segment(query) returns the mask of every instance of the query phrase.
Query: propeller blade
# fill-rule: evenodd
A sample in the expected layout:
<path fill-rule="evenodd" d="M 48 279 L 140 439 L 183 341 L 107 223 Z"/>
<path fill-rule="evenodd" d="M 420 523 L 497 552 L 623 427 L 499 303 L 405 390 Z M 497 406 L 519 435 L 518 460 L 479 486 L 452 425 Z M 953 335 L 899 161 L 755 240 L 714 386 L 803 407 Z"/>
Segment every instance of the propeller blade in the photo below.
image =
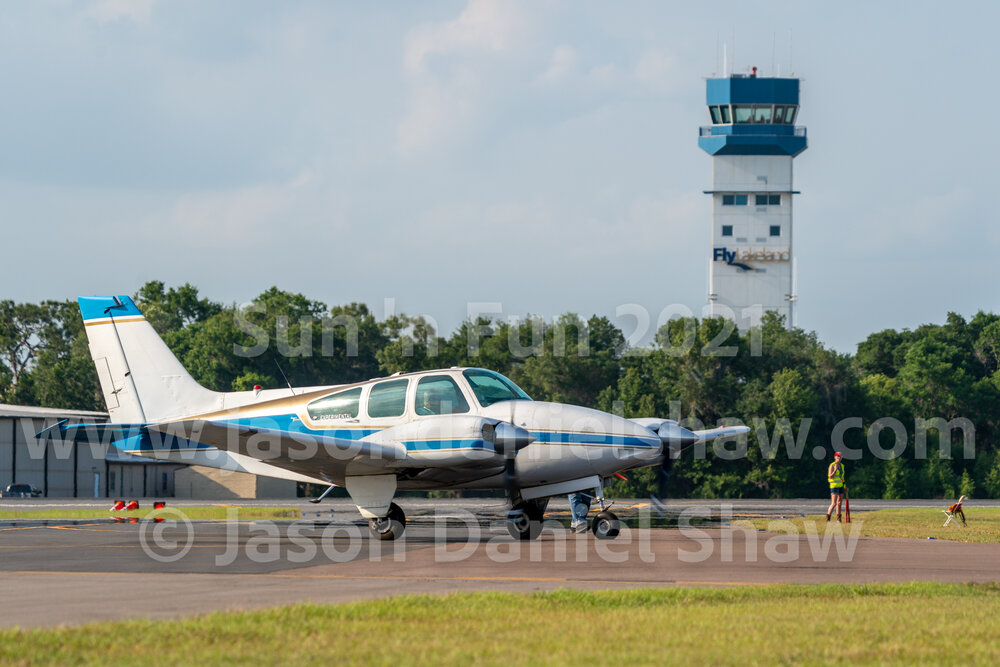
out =
<path fill-rule="evenodd" d="M 653 506 L 661 515 L 665 515 L 666 506 L 665 501 L 667 494 L 670 474 L 673 463 L 673 452 L 679 452 L 685 447 L 699 441 L 700 436 L 671 420 L 666 420 L 657 427 L 657 433 L 661 441 L 663 454 L 658 473 L 656 497 L 652 498 Z"/>
<path fill-rule="evenodd" d="M 514 455 L 505 459 L 504 468 L 504 486 L 508 502 L 512 508 L 514 505 L 514 500 L 519 490 L 518 480 L 516 473 L 516 463 Z"/>
<path fill-rule="evenodd" d="M 669 448 L 664 446 L 664 457 L 658 472 L 658 481 L 657 492 L 658 498 L 662 500 L 666 498 L 670 473 L 673 463 Z"/>
<path fill-rule="evenodd" d="M 534 441 L 534 437 L 527 430 L 512 423 L 498 421 L 500 422 L 487 422 L 482 425 L 482 438 L 491 445 L 496 452 L 504 457 L 504 486 L 509 504 L 513 507 L 515 498 L 518 494 L 519 490 L 515 461 L 517 452 L 527 446 Z"/>

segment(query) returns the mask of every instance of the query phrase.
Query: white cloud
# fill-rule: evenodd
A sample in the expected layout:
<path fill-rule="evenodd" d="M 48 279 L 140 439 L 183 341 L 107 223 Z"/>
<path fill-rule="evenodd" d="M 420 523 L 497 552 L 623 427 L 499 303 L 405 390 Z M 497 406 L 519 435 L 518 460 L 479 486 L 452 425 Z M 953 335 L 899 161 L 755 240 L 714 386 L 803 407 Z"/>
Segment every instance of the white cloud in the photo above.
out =
<path fill-rule="evenodd" d="M 680 73 L 676 59 L 657 49 L 651 49 L 644 52 L 637 62 L 634 70 L 634 74 L 637 80 L 655 92 L 666 92 L 673 88 L 674 81 L 680 76 L 689 77 L 689 72 Z"/>
<path fill-rule="evenodd" d="M 87 9 L 84 15 L 101 23 L 108 23 L 124 19 L 139 23 L 145 24 L 149 22 L 155 0 L 99 0 Z"/>
<path fill-rule="evenodd" d="M 511 53 L 527 21 L 519 4 L 497 0 L 470 0 L 458 18 L 440 23 L 425 23 L 411 30 L 407 37 L 403 65 L 408 78 L 409 106 L 406 114 L 397 126 L 397 148 L 403 154 L 411 154 L 451 140 L 461 135 L 477 118 L 486 104 L 485 96 L 496 95 L 495 82 L 487 71 L 489 63 L 475 60 L 476 56 L 497 56 Z M 440 57 L 451 56 L 447 67 L 433 68 L 428 66 L 428 59 L 433 55 Z"/>
<path fill-rule="evenodd" d="M 188 193 L 176 198 L 166 214 L 152 214 L 156 219 L 162 215 L 165 220 L 150 220 L 150 229 L 164 225 L 182 237 L 195 238 L 206 245 L 220 247 L 240 247 L 263 244 L 294 236 L 293 231 L 297 229 L 323 229 L 324 238 L 335 231 L 339 222 L 333 192 L 326 180 L 311 170 L 305 170 L 288 182 L 205 192 Z"/>
<path fill-rule="evenodd" d="M 621 80 L 619 68 L 611 63 L 594 67 L 590 72 L 588 76 L 592 82 L 601 86 L 609 86 L 617 84 Z"/>
<path fill-rule="evenodd" d="M 578 56 L 576 50 L 568 45 L 561 45 L 555 49 L 549 61 L 548 67 L 542 77 L 543 81 L 552 82 L 557 81 L 565 78 L 573 72 L 578 62 Z"/>
<path fill-rule="evenodd" d="M 967 231 L 959 221 L 968 220 L 972 215 L 973 193 L 967 186 L 955 186 L 947 192 L 924 194 L 907 203 L 894 202 L 882 206 L 867 215 L 859 216 L 851 227 L 851 233 L 842 236 L 851 239 L 865 239 L 862 243 L 851 244 L 876 255 L 884 253 L 887 248 L 905 246 L 913 249 L 936 250 L 940 248 L 942 237 L 946 235 L 952 239 L 959 238 L 962 233 Z"/>
<path fill-rule="evenodd" d="M 479 52 L 502 53 L 510 47 L 515 33 L 521 25 L 521 13 L 517 4 L 503 0 L 471 0 L 457 18 L 441 23 L 425 23 L 413 29 L 408 36 L 404 60 L 405 69 L 411 73 L 423 73 L 426 69 L 426 58 L 433 54 L 447 55 L 462 52 Z"/>

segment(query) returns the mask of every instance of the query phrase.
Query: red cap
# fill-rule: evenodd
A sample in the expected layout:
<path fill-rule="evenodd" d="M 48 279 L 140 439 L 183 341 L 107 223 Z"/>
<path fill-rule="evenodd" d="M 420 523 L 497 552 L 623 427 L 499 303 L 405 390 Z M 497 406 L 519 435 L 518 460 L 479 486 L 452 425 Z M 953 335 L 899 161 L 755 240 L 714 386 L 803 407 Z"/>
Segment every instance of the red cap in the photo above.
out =
<path fill-rule="evenodd" d="M 835 458 L 836 457 L 842 457 L 842 453 L 838 451 L 834 453 Z"/>

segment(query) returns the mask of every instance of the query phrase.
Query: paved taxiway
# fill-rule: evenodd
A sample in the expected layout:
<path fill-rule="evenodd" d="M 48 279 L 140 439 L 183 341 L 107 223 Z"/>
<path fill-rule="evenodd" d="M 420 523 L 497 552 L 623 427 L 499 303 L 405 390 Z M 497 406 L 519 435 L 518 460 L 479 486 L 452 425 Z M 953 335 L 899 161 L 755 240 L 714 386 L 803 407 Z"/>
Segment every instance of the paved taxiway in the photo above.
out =
<path fill-rule="evenodd" d="M 537 542 L 517 543 L 506 537 L 498 501 L 430 501 L 401 499 L 400 503 L 413 520 L 400 543 L 378 543 L 368 539 L 367 529 L 346 503 L 301 507 L 317 515 L 295 522 L 214 522 L 114 523 L 107 521 L 0 522 L 0 590 L 4 590 L 0 626 L 37 626 L 139 617 L 165 617 L 229 609 L 247 609 L 301 601 L 334 602 L 399 594 L 486 590 L 533 591 L 569 587 L 590 590 L 655 586 L 841 582 L 848 583 L 919 581 L 972 582 L 1000 581 L 1000 546 L 940 541 L 807 536 L 751 531 L 710 522 L 685 528 L 631 528 L 615 541 L 596 541 L 591 534 L 573 535 L 555 520 Z M 747 516 L 778 517 L 825 511 L 823 501 L 676 501 L 673 510 L 736 521 Z M 640 522 L 643 502 L 616 506 Z M 879 501 L 856 501 L 857 512 L 887 506 Z M 554 501 L 551 514 L 558 519 L 566 508 Z M 941 502 L 892 504 L 938 507 Z"/>

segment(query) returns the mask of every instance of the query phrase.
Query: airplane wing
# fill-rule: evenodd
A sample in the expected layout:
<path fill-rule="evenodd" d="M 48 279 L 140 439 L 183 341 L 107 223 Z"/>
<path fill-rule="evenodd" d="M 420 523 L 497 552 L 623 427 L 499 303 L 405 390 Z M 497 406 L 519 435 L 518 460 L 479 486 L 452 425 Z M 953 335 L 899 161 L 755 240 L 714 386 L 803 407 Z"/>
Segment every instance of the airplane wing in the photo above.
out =
<path fill-rule="evenodd" d="M 692 432 L 699 437 L 699 441 L 711 441 L 719 438 L 745 434 L 749 432 L 750 428 L 744 425 L 737 426 L 725 426 L 711 429 L 697 430 Z"/>
<path fill-rule="evenodd" d="M 407 458 L 405 449 L 392 444 L 309 434 L 221 421 L 188 420 L 147 425 L 147 430 L 166 438 L 178 438 L 242 455 L 293 472 L 313 477 L 337 479 L 349 474 L 355 475 L 376 474 L 400 467 Z"/>

